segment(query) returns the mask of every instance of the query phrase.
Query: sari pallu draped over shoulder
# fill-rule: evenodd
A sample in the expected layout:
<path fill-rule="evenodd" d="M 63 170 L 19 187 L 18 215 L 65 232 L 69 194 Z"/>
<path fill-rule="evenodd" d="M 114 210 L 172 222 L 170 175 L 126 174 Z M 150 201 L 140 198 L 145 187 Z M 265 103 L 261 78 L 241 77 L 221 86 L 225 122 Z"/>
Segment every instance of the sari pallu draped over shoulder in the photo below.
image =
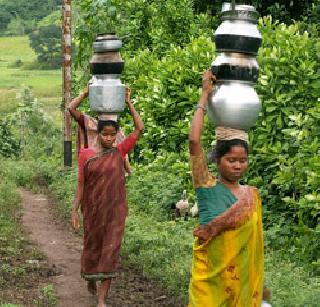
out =
<path fill-rule="evenodd" d="M 95 156 L 86 162 L 84 170 L 85 182 L 83 199 L 81 209 L 83 214 L 84 236 L 84 243 L 81 261 L 81 273 L 84 278 L 88 280 L 101 280 L 113 276 L 117 269 L 120 256 L 120 249 L 125 227 L 125 220 L 128 212 L 126 191 L 125 186 L 125 174 L 123 164 L 123 160 L 118 149 L 114 148 L 104 153 Z"/>
<path fill-rule="evenodd" d="M 189 307 L 260 307 L 262 301 L 264 266 L 264 258 L 262 224 L 261 211 L 261 202 L 257 190 L 252 187 L 246 187 L 248 198 L 239 200 L 224 212 L 212 220 L 207 224 L 199 226 L 193 233 L 196 237 L 193 249 L 193 259 L 192 276 L 189 291 Z"/>

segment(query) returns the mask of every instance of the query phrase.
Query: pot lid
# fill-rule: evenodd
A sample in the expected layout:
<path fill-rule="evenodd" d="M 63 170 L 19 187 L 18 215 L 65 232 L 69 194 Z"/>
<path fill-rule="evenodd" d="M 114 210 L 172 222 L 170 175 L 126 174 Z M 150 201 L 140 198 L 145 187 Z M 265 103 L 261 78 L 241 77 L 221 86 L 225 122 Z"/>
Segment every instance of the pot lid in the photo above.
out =
<path fill-rule="evenodd" d="M 235 5 L 234 9 L 233 11 L 232 3 L 228 2 L 224 2 L 222 6 L 221 15 L 222 20 L 245 20 L 251 22 L 257 22 L 259 17 L 259 13 L 257 11 L 254 6 L 248 5 Z"/>
<path fill-rule="evenodd" d="M 101 33 L 97 35 L 96 41 L 111 40 L 117 40 L 118 38 L 115 33 Z"/>

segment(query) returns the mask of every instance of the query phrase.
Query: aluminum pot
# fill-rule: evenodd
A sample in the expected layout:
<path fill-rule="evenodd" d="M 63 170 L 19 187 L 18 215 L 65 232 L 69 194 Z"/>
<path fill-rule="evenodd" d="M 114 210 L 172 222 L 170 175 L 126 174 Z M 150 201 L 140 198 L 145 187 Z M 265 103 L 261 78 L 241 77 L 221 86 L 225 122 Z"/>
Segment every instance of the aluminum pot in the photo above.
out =
<path fill-rule="evenodd" d="M 116 114 L 124 111 L 125 105 L 125 85 L 121 83 L 121 80 L 119 79 L 119 75 L 113 75 L 110 74 L 106 75 L 97 75 L 93 76 L 91 81 L 89 85 L 89 90 L 90 110 L 100 113 L 107 113 Z"/>
<path fill-rule="evenodd" d="M 239 80 L 254 83 L 258 80 L 259 72 L 259 67 L 255 57 L 251 56 L 247 56 L 243 54 L 239 53 L 219 53 L 212 64 L 212 73 L 216 76 L 218 80 L 222 81 L 223 80 Z"/>
<path fill-rule="evenodd" d="M 230 3 L 224 3 L 223 5 L 221 14 L 222 22 L 215 32 L 215 40 L 217 52 L 237 52 L 256 55 L 260 46 L 262 41 L 262 37 L 257 27 L 258 18 L 258 14 L 253 6 L 245 5 L 236 5 L 234 6 Z"/>
<path fill-rule="evenodd" d="M 208 97 L 208 116 L 210 121 L 216 126 L 223 126 L 237 129 L 246 130 L 255 124 L 261 109 L 261 104 L 258 96 L 254 88 L 248 82 L 234 81 L 225 81 L 221 82 L 217 81 L 216 90 Z"/>

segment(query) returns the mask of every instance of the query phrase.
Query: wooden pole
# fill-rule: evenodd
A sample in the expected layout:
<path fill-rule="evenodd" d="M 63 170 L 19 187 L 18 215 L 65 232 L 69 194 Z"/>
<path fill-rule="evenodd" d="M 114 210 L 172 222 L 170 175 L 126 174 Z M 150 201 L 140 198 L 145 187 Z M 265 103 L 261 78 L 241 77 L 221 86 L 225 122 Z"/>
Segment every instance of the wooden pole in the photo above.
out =
<path fill-rule="evenodd" d="M 64 123 L 64 167 L 72 167 L 72 127 L 71 116 L 68 110 L 68 107 L 71 101 L 72 80 L 71 69 L 71 58 L 72 54 L 71 45 L 71 0 L 63 0 L 62 11 L 63 24 L 62 29 L 63 63 L 63 101 Z"/>

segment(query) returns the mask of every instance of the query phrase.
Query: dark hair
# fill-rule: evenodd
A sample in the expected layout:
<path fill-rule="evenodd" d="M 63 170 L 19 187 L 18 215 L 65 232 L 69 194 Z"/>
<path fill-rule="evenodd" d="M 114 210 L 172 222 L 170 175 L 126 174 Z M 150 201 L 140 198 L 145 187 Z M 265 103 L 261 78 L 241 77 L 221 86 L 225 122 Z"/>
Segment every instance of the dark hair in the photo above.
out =
<path fill-rule="evenodd" d="M 100 133 L 106 125 L 107 126 L 113 126 L 118 133 L 119 129 L 119 125 L 118 122 L 111 120 L 99 120 L 98 123 L 98 133 Z"/>
<path fill-rule="evenodd" d="M 243 140 L 239 139 L 233 139 L 231 140 L 218 140 L 215 147 L 214 147 L 212 152 L 209 155 L 209 160 L 213 162 L 214 161 L 221 158 L 230 151 L 232 147 L 237 146 L 242 146 L 245 150 L 248 155 L 249 151 L 249 146 L 247 142 Z"/>

